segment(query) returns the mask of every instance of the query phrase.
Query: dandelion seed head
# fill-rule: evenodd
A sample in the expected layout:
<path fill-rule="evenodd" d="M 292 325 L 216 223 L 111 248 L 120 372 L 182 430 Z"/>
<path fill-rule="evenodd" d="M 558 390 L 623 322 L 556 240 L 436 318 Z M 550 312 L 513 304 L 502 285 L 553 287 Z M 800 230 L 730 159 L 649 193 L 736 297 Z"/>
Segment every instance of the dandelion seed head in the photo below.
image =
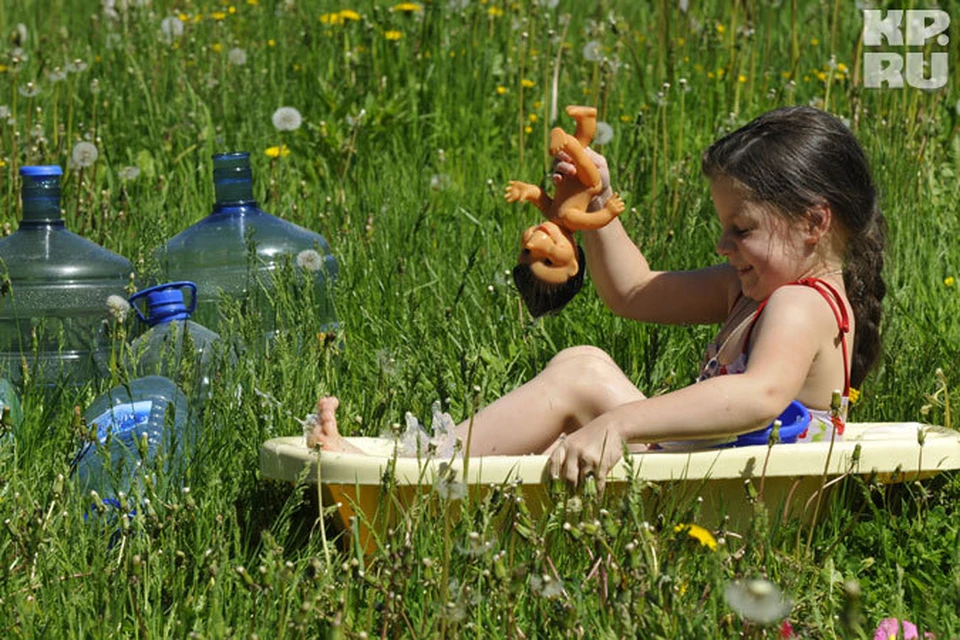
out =
<path fill-rule="evenodd" d="M 56 83 L 62 81 L 66 79 L 66 72 L 59 67 L 55 67 L 54 69 L 46 71 L 45 75 L 46 75 L 48 81 L 52 83 Z"/>
<path fill-rule="evenodd" d="M 22 23 L 18 23 L 15 28 L 17 39 L 17 44 L 22 45 L 27 41 L 28 37 L 28 30 L 25 24 Z"/>
<path fill-rule="evenodd" d="M 119 177 L 124 181 L 131 181 L 136 179 L 140 174 L 140 169 L 135 166 L 124 166 L 119 172 Z"/>
<path fill-rule="evenodd" d="M 776 584 L 764 579 L 749 579 L 751 580 L 736 581 L 728 584 L 725 589 L 725 599 L 728 605 L 743 618 L 761 625 L 767 625 L 778 621 L 785 617 L 791 608 L 791 603 L 783 596 Z"/>
<path fill-rule="evenodd" d="M 450 179 L 448 175 L 443 173 L 439 173 L 431 176 L 430 183 L 430 188 L 434 191 L 442 191 L 447 189 L 450 184 Z"/>
<path fill-rule="evenodd" d="M 298 253 L 296 257 L 296 262 L 297 266 L 312 273 L 320 271 L 323 266 L 323 259 L 317 251 L 312 249 L 307 249 Z"/>
<path fill-rule="evenodd" d="M 173 41 L 174 39 L 182 37 L 184 30 L 183 22 L 178 18 L 174 16 L 170 16 L 163 19 L 160 26 L 163 39 L 168 43 Z"/>
<path fill-rule="evenodd" d="M 602 46 L 600 42 L 595 40 L 591 40 L 584 45 L 582 52 L 584 58 L 589 61 L 594 62 L 600 61 L 603 57 Z"/>
<path fill-rule="evenodd" d="M 82 60 L 78 58 L 73 60 L 66 63 L 65 68 L 67 72 L 72 73 L 79 73 L 84 71 L 88 68 L 88 64 Z"/>
<path fill-rule="evenodd" d="M 10 118 L 11 112 L 7 105 L 0 105 L 0 119 Z"/>
<path fill-rule="evenodd" d="M 238 47 L 234 47 L 228 51 L 228 59 L 230 63 L 236 66 L 242 66 L 246 64 L 247 60 L 247 55 L 244 49 Z"/>
<path fill-rule="evenodd" d="M 95 163 L 99 156 L 99 151 L 95 145 L 86 141 L 81 141 L 76 144 L 73 149 L 71 155 L 72 162 L 78 167 L 83 168 L 91 166 Z"/>
<path fill-rule="evenodd" d="M 272 122 L 275 128 L 279 131 L 295 131 L 302 125 L 302 117 L 299 111 L 293 107 L 285 106 L 277 109 L 272 116 Z"/>
<path fill-rule="evenodd" d="M 31 81 L 25 84 L 18 87 L 18 92 L 23 96 L 27 98 L 32 98 L 36 96 L 40 93 L 40 86 Z"/>
<path fill-rule="evenodd" d="M 106 305 L 109 316 L 119 322 L 123 322 L 129 314 L 131 307 L 129 303 L 123 296 L 113 294 L 107 297 L 106 301 Z"/>

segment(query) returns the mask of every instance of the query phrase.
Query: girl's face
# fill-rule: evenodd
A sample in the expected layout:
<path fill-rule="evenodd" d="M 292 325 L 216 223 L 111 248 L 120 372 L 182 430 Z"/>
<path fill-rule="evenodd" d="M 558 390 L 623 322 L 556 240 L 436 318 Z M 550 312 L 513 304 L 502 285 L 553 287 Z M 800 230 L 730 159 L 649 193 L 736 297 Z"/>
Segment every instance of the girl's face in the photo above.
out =
<path fill-rule="evenodd" d="M 737 272 L 744 295 L 755 300 L 763 300 L 778 287 L 807 275 L 815 265 L 813 246 L 807 240 L 802 220 L 789 220 L 768 211 L 756 203 L 744 200 L 727 177 L 719 177 L 711 181 L 711 192 L 722 228 L 716 249 Z"/>

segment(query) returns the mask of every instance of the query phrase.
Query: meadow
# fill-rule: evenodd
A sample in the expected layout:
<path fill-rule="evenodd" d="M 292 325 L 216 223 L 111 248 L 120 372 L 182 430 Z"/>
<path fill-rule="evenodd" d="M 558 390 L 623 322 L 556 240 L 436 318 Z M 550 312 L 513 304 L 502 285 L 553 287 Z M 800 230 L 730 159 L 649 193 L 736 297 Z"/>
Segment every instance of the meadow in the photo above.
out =
<path fill-rule="evenodd" d="M 391 544 L 366 557 L 338 535 L 307 482 L 293 486 L 261 478 L 257 452 L 269 437 L 298 434 L 319 393 L 336 393 L 346 433 L 376 435 L 413 413 L 425 422 L 436 399 L 457 419 L 529 379 L 559 350 L 581 343 L 603 346 L 647 395 L 691 383 L 703 348 L 718 328 L 645 326 L 612 316 L 588 285 L 560 315 L 533 321 L 525 311 L 510 278 L 521 231 L 540 215 L 533 207 L 504 203 L 503 187 L 510 178 L 541 183 L 550 167 L 546 138 L 569 103 L 598 106 L 614 185 L 629 206 L 621 220 L 656 268 L 679 269 L 718 263 L 714 247 L 719 228 L 698 158 L 709 142 L 777 105 L 812 104 L 842 117 L 862 142 L 872 163 L 889 229 L 881 361 L 862 387 L 852 420 L 914 420 L 956 427 L 950 404 L 960 385 L 960 219 L 956 211 L 960 150 L 959 37 L 949 39 L 950 81 L 939 91 L 863 87 L 863 15 L 852 2 L 789 0 L 600 2 L 465 0 L 354 4 L 287 0 L 0 0 L 0 220 L 6 233 L 18 226 L 20 165 L 57 163 L 64 167 L 63 204 L 68 228 L 132 260 L 140 278 L 158 277 L 153 248 L 208 214 L 213 202 L 212 153 L 250 150 L 257 197 L 265 210 L 326 235 L 341 265 L 334 293 L 342 331 L 321 335 L 313 308 L 286 305 L 287 330 L 263 354 L 220 367 L 202 418 L 203 442 L 185 486 L 149 485 L 150 507 L 89 517 L 90 497 L 76 490 L 69 465 L 86 430 L 77 416 L 92 398 L 129 375 L 123 370 L 53 401 L 36 386 L 23 390 L 25 421 L 13 443 L 0 449 L 0 631 L 3 637 L 779 637 L 782 628 L 727 604 L 724 591 L 736 580 L 765 577 L 792 603 L 783 613 L 798 638 L 871 637 L 881 618 L 905 618 L 941 638 L 960 637 L 960 475 L 889 486 L 850 478 L 831 494 L 823 520 L 811 528 L 758 501 L 749 531 L 695 528 L 701 503 L 664 496 L 668 509 L 646 511 L 640 482 L 619 496 L 587 493 L 562 500 L 544 517 L 533 517 L 512 487 L 458 501 L 428 491 L 388 533 Z M 258 339 L 257 319 L 228 303 L 220 333 L 231 343 L 250 346 Z M 273 116 L 280 107 L 295 107 L 303 122 L 277 129 Z M 116 328 L 120 339 L 137 331 L 130 319 Z M 941 1 L 940 7 L 960 21 L 960 5 Z"/>

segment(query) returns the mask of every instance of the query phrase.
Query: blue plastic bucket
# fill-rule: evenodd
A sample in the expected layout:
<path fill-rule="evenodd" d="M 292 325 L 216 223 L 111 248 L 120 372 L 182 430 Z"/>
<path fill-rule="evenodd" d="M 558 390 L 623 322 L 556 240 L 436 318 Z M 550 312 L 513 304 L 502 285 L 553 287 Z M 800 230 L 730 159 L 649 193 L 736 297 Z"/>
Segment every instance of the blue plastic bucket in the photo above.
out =
<path fill-rule="evenodd" d="M 779 432 L 779 442 L 786 444 L 795 443 L 809 426 L 811 419 L 809 411 L 802 403 L 793 400 L 777 419 L 782 423 Z M 736 447 L 754 445 L 767 445 L 773 428 L 773 422 L 767 427 L 738 436 L 735 441 L 725 446 L 731 446 Z"/>

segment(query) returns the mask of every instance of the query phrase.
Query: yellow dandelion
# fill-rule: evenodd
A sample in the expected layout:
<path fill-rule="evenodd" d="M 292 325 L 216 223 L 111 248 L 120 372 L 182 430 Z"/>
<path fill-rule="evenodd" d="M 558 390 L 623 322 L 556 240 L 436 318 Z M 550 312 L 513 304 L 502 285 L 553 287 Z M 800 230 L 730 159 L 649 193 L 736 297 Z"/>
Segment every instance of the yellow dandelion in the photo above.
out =
<path fill-rule="evenodd" d="M 344 22 L 348 20 L 353 21 L 361 21 L 361 16 L 355 11 L 347 9 L 340 11 L 340 16 Z"/>
<path fill-rule="evenodd" d="M 681 47 L 683 47 L 684 46 L 686 42 L 685 38 L 681 37 L 680 36 L 677 40 L 677 45 Z"/>
<path fill-rule="evenodd" d="M 231 15 L 236 13 L 236 8 L 232 5 L 228 7 L 228 13 L 231 14 Z"/>
<path fill-rule="evenodd" d="M 0 64 L 0 73 L 3 73 L 7 71 L 8 69 L 8 67 L 6 65 Z"/>
<path fill-rule="evenodd" d="M 500 17 L 504 15 L 503 10 L 499 7 L 495 6 L 491 6 L 487 11 L 488 15 L 492 17 Z"/>
<path fill-rule="evenodd" d="M 708 547 L 711 551 L 715 551 L 718 545 L 712 534 L 704 528 L 695 524 L 684 524 L 682 523 L 675 526 L 674 531 L 679 532 L 686 531 L 688 536 L 700 542 L 701 545 Z"/>
<path fill-rule="evenodd" d="M 216 21 L 221 21 L 225 19 L 227 15 L 226 13 L 221 11 L 217 11 L 210 14 L 210 18 Z"/>
<path fill-rule="evenodd" d="M 725 74 L 725 69 L 723 68 L 719 68 L 717 71 L 717 77 L 719 78 L 723 78 Z"/>
<path fill-rule="evenodd" d="M 817 78 L 822 81 L 826 80 L 826 76 L 827 77 L 826 73 L 822 71 L 818 71 L 816 74 Z"/>
<path fill-rule="evenodd" d="M 841 73 L 847 73 L 848 69 L 847 65 L 843 63 L 838 63 L 837 66 L 837 71 Z"/>
<path fill-rule="evenodd" d="M 401 39 L 403 35 L 402 32 L 395 30 L 389 30 L 384 33 L 384 37 L 388 40 L 392 41 L 396 41 Z"/>
<path fill-rule="evenodd" d="M 717 23 L 715 28 L 719 35 L 725 33 L 725 27 L 726 26 L 721 23 Z"/>
<path fill-rule="evenodd" d="M 693 66 L 694 71 L 698 73 L 702 72 L 704 71 L 704 67 L 703 65 L 699 63 L 695 63 Z"/>
<path fill-rule="evenodd" d="M 299 72 L 301 69 L 301 65 L 296 63 L 292 64 L 292 70 L 295 72 Z"/>
<path fill-rule="evenodd" d="M 281 145 L 279 146 L 268 147 L 264 152 L 266 156 L 270 158 L 287 157 L 290 153 L 289 148 L 285 145 Z"/>
<path fill-rule="evenodd" d="M 213 43 L 210 48 L 213 52 L 218 53 L 222 52 L 223 47 L 221 43 Z"/>
<path fill-rule="evenodd" d="M 531 88 L 535 86 L 535 84 L 532 80 L 526 79 L 522 79 L 521 82 L 522 87 L 527 88 Z"/>
<path fill-rule="evenodd" d="M 182 13 L 178 13 L 177 17 L 180 21 L 185 23 L 188 22 L 189 18 L 188 14 Z"/>
<path fill-rule="evenodd" d="M 499 95 L 503 95 L 507 93 L 507 88 L 501 85 L 496 88 L 496 93 Z"/>
<path fill-rule="evenodd" d="M 531 126 L 527 125 L 526 127 L 525 125 L 524 132 L 527 134 L 531 134 L 533 130 L 533 129 Z"/>
<path fill-rule="evenodd" d="M 619 118 L 621 122 L 626 123 L 630 123 L 633 119 L 630 115 L 626 114 L 622 114 Z"/>
<path fill-rule="evenodd" d="M 4 159 L 0 158 L 0 168 L 6 167 L 6 162 Z"/>
<path fill-rule="evenodd" d="M 848 398 L 851 404 L 855 404 L 860 399 L 861 393 L 858 389 L 850 387 L 848 394 Z"/>
<path fill-rule="evenodd" d="M 322 14 L 319 18 L 320 22 L 324 24 L 334 25 L 343 24 L 343 16 L 339 13 L 328 13 L 326 14 Z"/>
<path fill-rule="evenodd" d="M 272 38 L 267 41 L 267 45 L 270 47 L 274 47 L 276 46 L 276 42 L 274 38 L 273 40 Z"/>
<path fill-rule="evenodd" d="M 536 123 L 538 120 L 538 115 L 535 113 L 531 113 L 528 115 L 528 119 L 530 123 Z"/>
<path fill-rule="evenodd" d="M 820 43 L 819 39 L 814 37 L 810 40 L 810 44 L 813 46 L 818 46 Z"/>
<path fill-rule="evenodd" d="M 256 6 L 259 4 L 259 0 L 246 0 L 246 3 L 251 6 Z"/>
<path fill-rule="evenodd" d="M 943 282 L 946 287 L 953 287 L 955 284 L 955 279 L 953 276 L 949 276 L 945 278 Z"/>
<path fill-rule="evenodd" d="M 746 83 L 747 79 L 747 78 L 745 75 L 741 74 L 738 77 L 738 82 L 741 83 Z"/>
<path fill-rule="evenodd" d="M 195 24 L 200 22 L 204 19 L 203 18 L 202 14 L 198 13 L 192 19 L 192 20 Z"/>
<path fill-rule="evenodd" d="M 533 102 L 532 107 L 533 109 L 537 110 L 541 109 L 542 105 L 542 104 L 539 100 Z"/>
<path fill-rule="evenodd" d="M 788 71 L 783 71 L 781 74 L 784 79 L 790 79 L 792 74 Z"/>
<path fill-rule="evenodd" d="M 413 2 L 402 2 L 392 7 L 392 10 L 396 12 L 405 12 L 407 13 L 422 12 L 422 7 L 420 4 Z"/>
<path fill-rule="evenodd" d="M 714 79 L 715 77 L 715 76 L 714 72 L 710 71 L 708 71 L 707 74 L 708 79 Z"/>

